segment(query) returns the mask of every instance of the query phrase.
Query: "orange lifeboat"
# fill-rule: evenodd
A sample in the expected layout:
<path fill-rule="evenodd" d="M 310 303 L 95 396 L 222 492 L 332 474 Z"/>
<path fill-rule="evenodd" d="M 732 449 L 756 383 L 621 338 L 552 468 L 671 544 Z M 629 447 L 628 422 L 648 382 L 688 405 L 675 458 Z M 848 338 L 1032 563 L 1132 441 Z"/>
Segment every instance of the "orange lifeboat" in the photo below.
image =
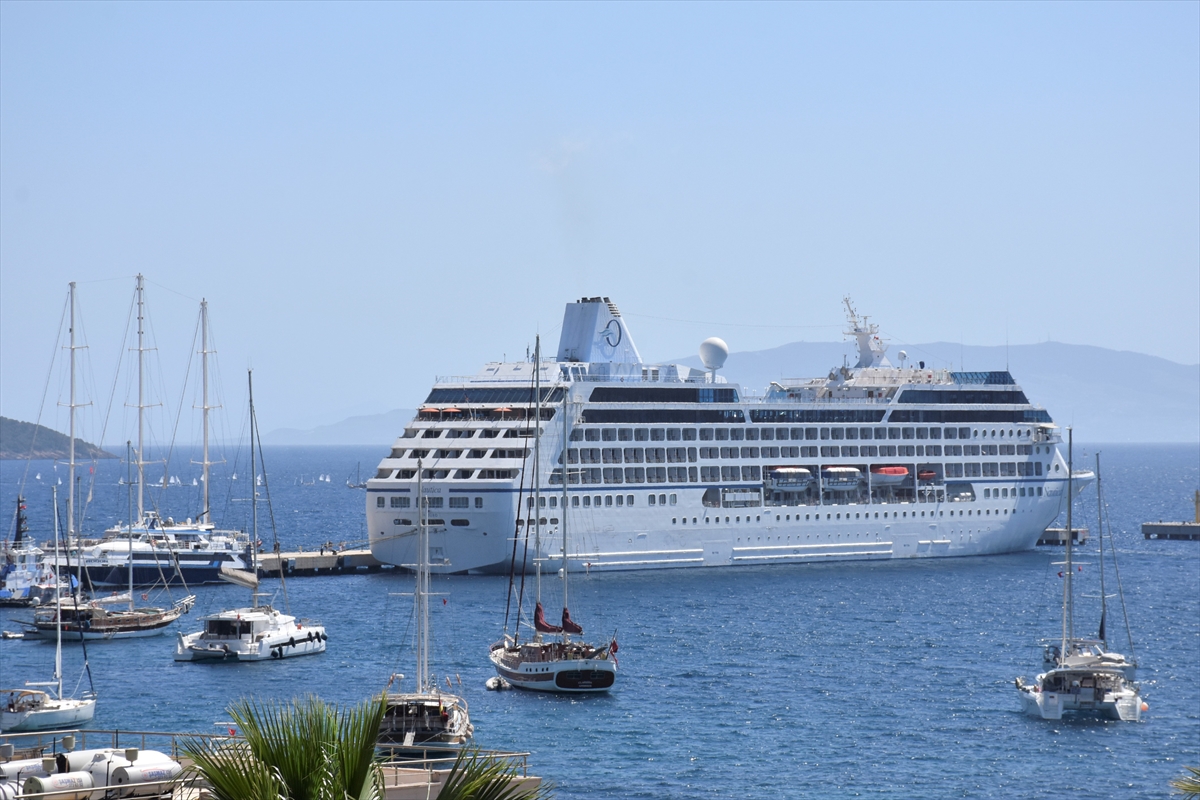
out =
<path fill-rule="evenodd" d="M 901 466 L 871 466 L 872 482 L 877 485 L 894 485 L 902 482 L 908 477 L 909 471 L 907 467 Z"/>

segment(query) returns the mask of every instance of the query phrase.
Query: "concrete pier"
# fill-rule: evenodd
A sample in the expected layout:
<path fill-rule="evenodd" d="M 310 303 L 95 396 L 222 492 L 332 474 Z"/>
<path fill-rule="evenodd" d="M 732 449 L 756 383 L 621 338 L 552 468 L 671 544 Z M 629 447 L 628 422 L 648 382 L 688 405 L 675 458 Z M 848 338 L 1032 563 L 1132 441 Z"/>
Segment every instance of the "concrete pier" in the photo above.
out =
<path fill-rule="evenodd" d="M 1200 523 L 1194 522 L 1163 522 L 1142 523 L 1142 532 L 1145 539 L 1158 539 L 1177 540 L 1200 541 Z"/>
<path fill-rule="evenodd" d="M 1047 528 L 1037 542 L 1038 546 L 1065 546 L 1066 540 L 1066 528 Z M 1072 530 L 1072 545 L 1083 545 L 1087 543 L 1089 534 L 1088 528 L 1079 528 L 1077 527 Z"/>

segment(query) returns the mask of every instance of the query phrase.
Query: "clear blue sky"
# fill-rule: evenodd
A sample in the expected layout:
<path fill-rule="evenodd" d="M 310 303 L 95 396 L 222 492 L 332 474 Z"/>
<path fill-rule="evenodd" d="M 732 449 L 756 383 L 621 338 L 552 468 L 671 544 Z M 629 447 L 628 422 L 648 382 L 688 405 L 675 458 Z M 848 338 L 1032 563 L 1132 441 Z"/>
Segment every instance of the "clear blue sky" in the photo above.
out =
<path fill-rule="evenodd" d="M 177 407 L 198 298 L 209 298 L 227 407 L 240 408 L 245 366 L 253 363 L 263 428 L 309 426 L 420 403 L 435 375 L 473 373 L 485 360 L 521 355 L 539 329 L 554 347 L 563 304 L 582 295 L 610 295 L 624 310 L 643 356 L 654 361 L 690 355 L 705 336 L 722 335 L 735 351 L 840 337 L 842 294 L 851 294 L 895 342 L 1029 343 L 1048 339 L 1140 351 L 1188 364 L 1200 358 L 1200 4 L 1188 3 L 486 4 L 0 3 L 0 414 L 36 418 L 68 281 L 78 280 L 91 362 L 88 391 L 101 409 L 110 395 L 135 272 L 149 278 L 162 403 Z M 56 374 L 42 420 L 61 425 Z M 127 402 L 129 382 L 120 380 L 114 403 Z"/>

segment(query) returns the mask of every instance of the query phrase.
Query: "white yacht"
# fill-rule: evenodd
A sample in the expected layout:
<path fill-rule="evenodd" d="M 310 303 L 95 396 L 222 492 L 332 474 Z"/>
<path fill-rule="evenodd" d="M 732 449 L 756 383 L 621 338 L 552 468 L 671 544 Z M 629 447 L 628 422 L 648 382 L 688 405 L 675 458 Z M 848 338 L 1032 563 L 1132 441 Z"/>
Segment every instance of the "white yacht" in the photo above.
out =
<path fill-rule="evenodd" d="M 16 528 L 12 544 L 0 550 L 0 606 L 36 606 L 43 603 L 53 602 L 58 595 L 58 579 L 52 567 L 46 563 L 44 551 L 34 545 L 28 536 L 29 532 L 24 498 L 19 496 L 17 500 Z"/>
<path fill-rule="evenodd" d="M 203 629 L 189 634 L 178 633 L 174 661 L 267 661 L 323 653 L 326 649 L 327 636 L 323 625 L 282 612 L 268 605 L 259 605 L 259 578 L 255 551 L 250 552 L 250 571 L 225 568 L 220 573 L 221 579 L 251 589 L 251 606 L 225 610 L 202 617 Z M 249 385 L 250 445 L 251 474 L 254 474 L 256 447 L 261 453 L 251 380 Z M 256 484 L 250 490 L 252 536 L 258 541 L 257 513 L 258 493 Z M 280 578 L 286 608 L 287 600 L 286 585 L 281 567 Z M 277 538 L 274 546 L 278 553 L 279 547 Z"/>
<path fill-rule="evenodd" d="M 544 532 L 538 558 L 559 557 L 563 544 L 553 531 L 565 515 L 572 531 L 566 566 L 571 572 L 982 555 L 1028 550 L 1062 509 L 1068 467 L 1059 452 L 1060 430 L 1045 410 L 1032 404 L 1007 371 L 959 372 L 889 360 L 877 329 L 849 305 L 849 334 L 858 342 L 858 362 L 821 378 L 775 381 L 763 394 L 752 394 L 718 374 L 728 350 L 718 338 L 700 347 L 706 369 L 643 362 L 617 306 L 606 298 L 592 297 L 567 305 L 556 357 L 488 364 L 475 376 L 441 378 L 367 483 L 366 512 L 372 553 L 386 564 L 411 565 L 417 561 L 414 499 L 419 461 L 429 508 L 429 555 L 435 572 L 507 573 L 515 537 L 539 519 Z M 571 487 L 569 509 L 549 489 L 561 486 L 565 460 Z M 542 465 L 533 470 L 533 437 L 540 426 Z M 546 475 L 535 514 L 533 475 Z M 1090 471 L 1075 474 L 1077 489 L 1091 481 Z"/>

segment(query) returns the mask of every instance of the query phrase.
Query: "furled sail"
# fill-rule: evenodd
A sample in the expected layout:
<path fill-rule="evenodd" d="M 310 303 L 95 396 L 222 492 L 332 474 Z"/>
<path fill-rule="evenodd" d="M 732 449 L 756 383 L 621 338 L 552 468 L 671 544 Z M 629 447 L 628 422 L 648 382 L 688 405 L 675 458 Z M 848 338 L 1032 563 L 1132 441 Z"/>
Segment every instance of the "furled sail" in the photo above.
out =
<path fill-rule="evenodd" d="M 534 623 L 536 631 L 542 633 L 561 633 L 563 628 L 549 624 L 545 619 L 542 603 L 538 602 L 535 609 L 535 614 Z"/>
<path fill-rule="evenodd" d="M 572 621 L 568 609 L 564 606 L 562 614 L 562 630 L 568 633 L 579 634 L 583 633 L 582 627 Z"/>
<path fill-rule="evenodd" d="M 258 577 L 252 573 L 247 571 L 230 568 L 226 564 L 222 564 L 219 576 L 222 580 L 249 588 L 254 589 L 258 587 Z"/>

